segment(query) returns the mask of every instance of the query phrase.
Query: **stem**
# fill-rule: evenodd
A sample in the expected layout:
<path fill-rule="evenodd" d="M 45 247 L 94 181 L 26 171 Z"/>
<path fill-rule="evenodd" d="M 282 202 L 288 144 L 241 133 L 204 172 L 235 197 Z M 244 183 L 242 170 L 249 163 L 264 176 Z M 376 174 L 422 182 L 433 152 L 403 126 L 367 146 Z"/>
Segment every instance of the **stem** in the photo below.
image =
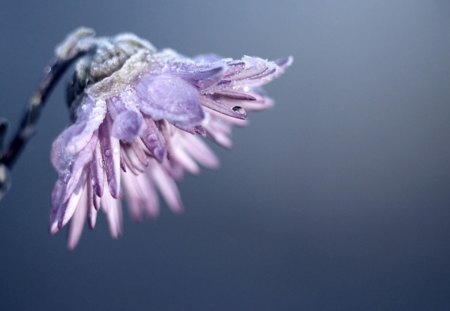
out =
<path fill-rule="evenodd" d="M 48 67 L 35 92 L 31 98 L 29 103 L 23 116 L 19 127 L 8 147 L 3 154 L 0 162 L 8 168 L 12 167 L 28 141 L 36 132 L 36 126 L 40 115 L 50 94 L 61 77 L 74 60 L 82 55 L 77 55 L 73 59 L 67 60 L 56 60 Z"/>
<path fill-rule="evenodd" d="M 39 117 L 50 94 L 61 77 L 74 60 L 81 56 L 82 52 L 73 58 L 68 60 L 63 60 L 57 59 L 47 68 L 43 77 L 38 85 L 37 89 L 31 98 L 20 123 L 20 125 L 8 147 L 3 151 L 3 143 L 7 127 L 7 122 L 1 119 L 0 126 L 0 201 L 9 190 L 11 184 L 9 171 L 17 160 L 30 138 L 35 134 Z"/>
<path fill-rule="evenodd" d="M 0 119 L 0 159 L 3 153 L 4 143 L 4 138 L 7 130 L 8 124 L 8 122 L 4 119 Z"/>
<path fill-rule="evenodd" d="M 95 33 L 92 30 L 85 28 L 79 28 L 69 35 L 56 49 L 56 59 L 46 68 L 43 76 L 27 107 L 21 120 L 19 127 L 7 148 L 3 150 L 3 143 L 6 131 L 7 125 L 6 121 L 0 119 L 0 200 L 8 190 L 10 185 L 9 176 L 9 172 L 17 160 L 30 138 L 35 134 L 39 117 L 44 107 L 49 96 L 60 79 L 67 69 L 79 58 L 91 52 L 95 49 L 95 43 L 92 39 Z"/>

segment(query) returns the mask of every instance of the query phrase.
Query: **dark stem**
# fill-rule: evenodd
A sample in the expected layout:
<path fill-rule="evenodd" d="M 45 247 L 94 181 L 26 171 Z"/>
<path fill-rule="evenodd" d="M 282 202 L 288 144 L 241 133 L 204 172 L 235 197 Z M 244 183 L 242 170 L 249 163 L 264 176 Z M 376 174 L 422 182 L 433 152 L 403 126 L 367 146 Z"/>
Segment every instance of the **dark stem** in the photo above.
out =
<path fill-rule="evenodd" d="M 86 54 L 89 51 L 81 51 L 67 59 L 56 59 L 51 65 L 47 67 L 43 76 L 25 111 L 19 126 L 13 138 L 7 148 L 3 149 L 3 143 L 8 123 L 4 120 L 0 120 L 0 201 L 10 188 L 10 177 L 9 171 L 15 163 L 29 140 L 35 134 L 39 117 L 43 109 L 50 94 L 64 73 L 74 61 Z"/>
<path fill-rule="evenodd" d="M 4 145 L 4 140 L 5 136 L 8 126 L 8 122 L 4 119 L 0 119 L 0 158 L 2 157 Z"/>
<path fill-rule="evenodd" d="M 38 85 L 37 89 L 31 98 L 17 131 L 8 147 L 2 155 L 0 163 L 10 169 L 12 167 L 28 141 L 36 132 L 36 127 L 39 117 L 48 97 L 61 77 L 70 65 L 77 59 L 82 56 L 85 52 L 76 55 L 72 58 L 68 60 L 62 60 L 58 59 L 55 61 L 47 68 L 43 77 Z"/>
<path fill-rule="evenodd" d="M 0 118 L 0 201 L 8 190 L 10 185 L 9 178 L 9 171 L 15 163 L 23 150 L 26 144 L 35 133 L 38 120 L 41 113 L 49 96 L 60 79 L 65 72 L 71 65 L 75 61 L 86 54 L 95 51 L 95 42 L 92 40 L 95 34 L 93 30 L 81 27 L 69 34 L 65 40 L 56 48 L 56 58 L 50 66 L 46 67 L 45 72 L 27 106 L 19 126 L 7 149 L 2 149 L 7 127 L 7 122 Z"/>

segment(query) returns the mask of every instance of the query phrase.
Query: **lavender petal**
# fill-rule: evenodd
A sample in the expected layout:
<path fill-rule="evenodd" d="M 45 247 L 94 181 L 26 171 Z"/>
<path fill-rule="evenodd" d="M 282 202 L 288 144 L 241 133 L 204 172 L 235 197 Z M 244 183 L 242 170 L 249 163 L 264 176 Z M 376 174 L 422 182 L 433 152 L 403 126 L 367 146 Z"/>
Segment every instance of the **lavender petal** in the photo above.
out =
<path fill-rule="evenodd" d="M 104 178 L 105 172 L 103 166 L 103 158 L 101 152 L 101 144 L 99 143 L 98 142 L 95 148 L 95 153 L 93 161 L 91 163 L 91 172 L 93 187 L 95 194 L 99 197 L 101 197 L 103 193 L 104 183 Z"/>
<path fill-rule="evenodd" d="M 74 126 L 76 130 L 72 134 L 66 142 L 66 149 L 68 153 L 73 154 L 78 152 L 87 145 L 92 135 L 98 128 L 103 121 L 105 117 L 106 113 L 106 105 L 105 101 L 101 100 L 95 101 L 91 98 L 89 96 L 85 96 L 82 101 L 79 108 L 77 110 L 76 117 L 76 121 Z"/>
<path fill-rule="evenodd" d="M 120 113 L 121 114 L 117 115 L 113 122 L 112 131 L 112 135 L 117 138 L 124 141 L 131 142 L 138 136 L 139 136 L 143 129 L 144 124 L 144 120 L 141 114 L 135 111 L 128 110 Z"/>
<path fill-rule="evenodd" d="M 162 162 L 165 157 L 166 157 L 167 151 L 164 138 L 160 131 L 154 122 L 154 121 L 149 118 L 145 119 L 147 127 L 143 131 L 141 135 L 141 139 L 144 144 L 158 162 Z"/>
<path fill-rule="evenodd" d="M 69 233 L 68 238 L 68 249 L 73 250 L 79 242 L 83 229 L 86 217 L 86 214 L 89 207 L 90 201 L 89 195 L 88 191 L 84 191 L 82 197 L 81 197 L 75 212 L 71 221 Z"/>
<path fill-rule="evenodd" d="M 238 107 L 240 106 L 235 106 L 232 108 L 227 107 L 229 106 L 224 105 L 218 100 L 214 100 L 206 96 L 202 98 L 202 105 L 208 108 L 218 112 L 227 116 L 244 120 L 246 119 L 247 115 L 244 109 L 235 109 L 233 108 Z"/>
<path fill-rule="evenodd" d="M 135 87 L 136 93 L 141 98 L 140 108 L 143 113 L 149 115 L 155 120 L 165 119 L 172 123 L 176 123 L 186 127 L 193 127 L 200 124 L 204 117 L 200 102 L 199 94 L 196 88 L 181 78 L 171 75 L 164 74 L 155 76 L 151 75 L 144 75 Z"/>
<path fill-rule="evenodd" d="M 82 151 L 77 154 L 71 167 L 71 171 L 70 175 L 65 191 L 65 195 L 63 201 L 67 201 L 72 194 L 75 189 L 82 180 L 79 176 L 86 171 L 84 169 L 87 164 L 92 160 L 97 143 L 98 140 L 96 136 L 93 136 L 88 144 Z"/>
<path fill-rule="evenodd" d="M 113 197 L 117 199 L 120 195 L 120 145 L 119 140 L 111 135 L 110 131 L 111 121 L 107 118 L 104 123 L 100 126 L 99 131 L 99 137 L 104 166 L 105 171 L 109 187 L 110 192 Z"/>

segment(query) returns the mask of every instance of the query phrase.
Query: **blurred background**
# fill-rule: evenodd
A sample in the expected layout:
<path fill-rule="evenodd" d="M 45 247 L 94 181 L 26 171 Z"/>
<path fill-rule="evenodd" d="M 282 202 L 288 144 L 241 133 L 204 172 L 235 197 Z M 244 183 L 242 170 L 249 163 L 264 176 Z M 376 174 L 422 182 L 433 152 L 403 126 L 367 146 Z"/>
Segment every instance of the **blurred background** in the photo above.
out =
<path fill-rule="evenodd" d="M 230 151 L 214 147 L 223 163 L 219 171 L 203 171 L 200 176 L 187 176 L 179 187 L 187 210 L 177 217 L 164 208 L 159 219 L 136 225 L 125 212 L 124 233 L 118 240 L 111 239 L 103 214 L 95 231 L 85 230 L 76 251 L 66 250 L 65 231 L 52 238 L 47 232 L 50 195 L 56 176 L 48 158 L 52 141 L 69 122 L 64 93 L 67 76 L 52 95 L 39 124 L 39 132 L 29 144 L 13 171 L 13 187 L 0 205 L 0 310 L 450 310 L 450 2 L 445 0 L 363 1 L 271 1 L 267 0 L 189 1 L 22 1 L 0 0 L 0 114 L 15 127 L 45 65 L 52 59 L 54 47 L 72 30 L 81 25 L 92 27 L 102 36 L 128 31 L 150 40 L 158 48 L 171 47 L 186 55 L 212 52 L 234 58 L 247 54 L 271 59 L 293 55 L 296 61 L 286 74 L 266 88 L 277 105 L 269 111 L 250 115 L 250 127 L 234 131 L 234 148 Z"/>

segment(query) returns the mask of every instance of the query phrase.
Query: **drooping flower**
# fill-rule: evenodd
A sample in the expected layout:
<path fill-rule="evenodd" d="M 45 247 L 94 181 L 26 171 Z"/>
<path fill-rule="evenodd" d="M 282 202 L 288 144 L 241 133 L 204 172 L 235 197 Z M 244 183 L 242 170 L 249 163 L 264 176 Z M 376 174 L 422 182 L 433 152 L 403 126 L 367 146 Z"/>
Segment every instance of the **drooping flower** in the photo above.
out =
<path fill-rule="evenodd" d="M 185 171 L 195 174 L 199 172 L 199 164 L 209 168 L 218 167 L 218 159 L 201 138 L 206 137 L 225 147 L 231 147 L 230 132 L 232 127 L 246 125 L 246 111 L 262 110 L 271 106 L 272 102 L 259 88 L 281 74 L 292 62 L 291 58 L 275 61 L 246 56 L 238 60 L 209 55 L 203 55 L 190 59 L 169 49 L 158 51 L 148 42 L 130 34 L 123 34 L 110 38 L 97 38 L 88 36 L 76 44 L 94 47 L 77 62 L 74 78 L 68 89 L 68 96 L 74 115 L 74 122 L 53 142 L 51 158 L 59 177 L 52 193 L 52 208 L 50 218 L 50 232 L 55 233 L 70 222 L 68 246 L 73 249 L 78 243 L 86 218 L 90 227 L 94 229 L 98 212 L 102 210 L 106 213 L 112 237 L 117 237 L 121 233 L 122 211 L 122 199 L 126 197 L 132 217 L 140 220 L 143 216 L 157 217 L 159 208 L 157 190 L 174 212 L 181 212 L 182 205 L 176 182 Z"/>

